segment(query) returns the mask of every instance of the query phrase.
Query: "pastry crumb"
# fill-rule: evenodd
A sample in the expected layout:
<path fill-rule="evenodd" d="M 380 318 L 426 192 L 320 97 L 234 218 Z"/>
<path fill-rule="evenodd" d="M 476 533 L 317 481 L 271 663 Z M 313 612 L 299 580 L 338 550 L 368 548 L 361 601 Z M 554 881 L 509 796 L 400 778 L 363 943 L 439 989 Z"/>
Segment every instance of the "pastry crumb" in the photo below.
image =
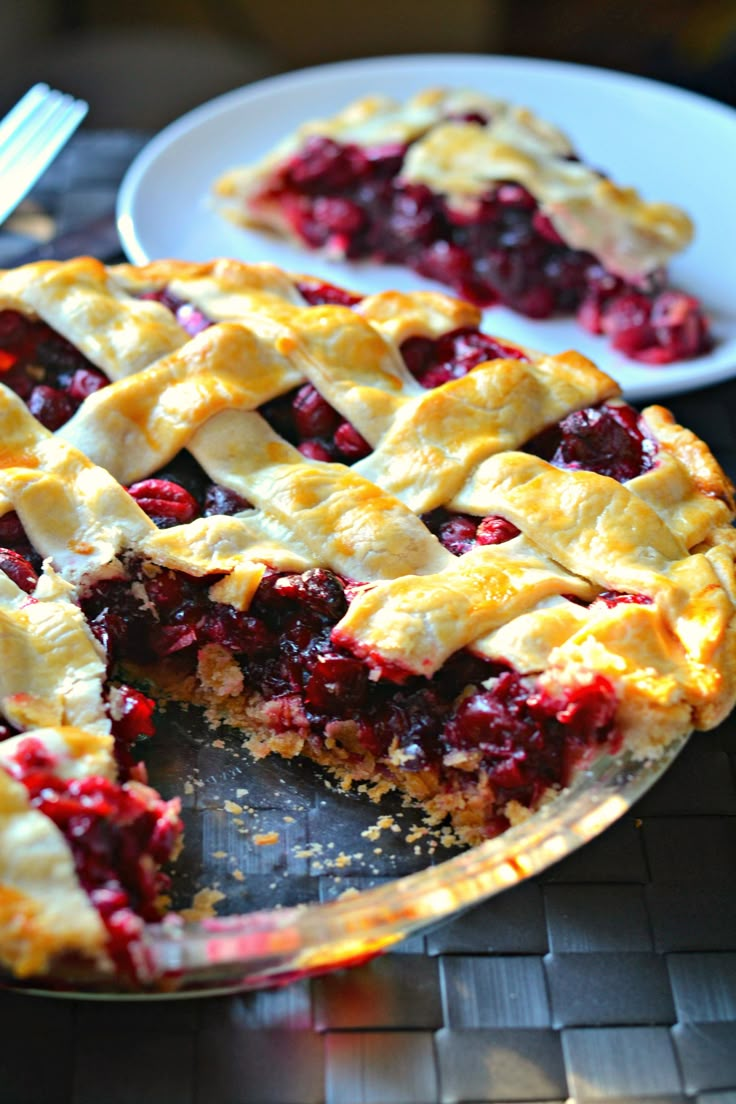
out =
<path fill-rule="evenodd" d="M 204 887 L 195 894 L 190 908 L 180 910 L 179 915 L 186 921 L 196 922 L 216 916 L 216 905 L 225 898 L 225 894 L 215 888 Z"/>

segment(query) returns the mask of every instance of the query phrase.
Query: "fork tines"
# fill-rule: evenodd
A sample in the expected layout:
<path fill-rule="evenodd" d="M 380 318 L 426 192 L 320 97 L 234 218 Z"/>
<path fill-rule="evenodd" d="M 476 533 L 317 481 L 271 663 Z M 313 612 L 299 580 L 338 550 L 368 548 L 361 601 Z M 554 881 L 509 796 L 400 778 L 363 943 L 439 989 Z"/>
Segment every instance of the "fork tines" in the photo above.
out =
<path fill-rule="evenodd" d="M 88 103 L 51 88 L 42 82 L 32 87 L 0 122 L 0 223 L 9 214 L 25 195 L 76 129 L 88 111 Z"/>

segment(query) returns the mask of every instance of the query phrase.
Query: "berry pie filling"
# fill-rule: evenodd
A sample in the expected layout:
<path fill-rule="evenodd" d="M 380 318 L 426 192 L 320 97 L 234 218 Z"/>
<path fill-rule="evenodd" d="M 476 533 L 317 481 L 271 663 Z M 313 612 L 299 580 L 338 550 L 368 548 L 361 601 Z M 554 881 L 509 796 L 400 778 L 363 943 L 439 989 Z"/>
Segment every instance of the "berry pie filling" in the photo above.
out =
<path fill-rule="evenodd" d="M 46 815 L 62 833 L 72 853 L 78 879 L 102 919 L 107 933 L 107 952 L 121 973 L 135 975 L 141 965 L 139 943 L 144 923 L 161 920 L 162 912 L 159 899 L 169 886 L 169 878 L 159 868 L 176 856 L 182 827 L 178 814 L 179 800 L 166 801 L 146 785 L 135 781 L 119 784 L 101 776 L 66 777 L 58 758 L 37 738 L 30 736 L 19 740 L 13 754 L 3 765 L 10 775 L 26 787 L 32 807 Z"/>
<path fill-rule="evenodd" d="M 31 412 L 47 429 L 54 431 L 67 422 L 85 399 L 108 384 L 108 378 L 68 341 L 43 321 L 29 318 L 16 310 L 0 310 L 0 382 L 6 385 L 24 400 Z"/>
<path fill-rule="evenodd" d="M 629 358 L 651 364 L 663 364 L 696 356 L 712 348 L 708 322 L 696 298 L 668 286 L 663 269 L 653 270 L 636 282 L 609 271 L 593 253 L 568 246 L 530 191 L 514 181 L 497 181 L 484 193 L 460 204 L 422 184 L 401 175 L 411 143 L 364 147 L 313 134 L 304 145 L 274 172 L 265 187 L 247 199 L 252 213 L 279 211 L 279 218 L 302 245 L 336 258 L 363 259 L 405 266 L 452 289 L 461 297 L 484 308 L 499 303 L 536 320 L 575 313 L 580 324 L 591 333 L 606 335 L 614 348 Z M 483 128 L 488 120 L 477 114 L 465 120 Z"/>
<path fill-rule="evenodd" d="M 564 691 L 550 692 L 536 679 L 463 651 L 454 654 L 431 679 L 392 672 L 397 678 L 376 677 L 368 664 L 332 641 L 333 629 L 349 607 L 352 585 L 326 568 L 293 574 L 267 570 L 246 612 L 212 601 L 208 592 L 219 576 L 197 577 L 138 563 L 129 565 L 129 578 L 101 582 L 89 591 L 82 605 L 92 628 L 116 662 L 154 667 L 158 661 L 175 662 L 177 678 L 188 679 L 209 652 L 219 665 L 234 662 L 245 686 L 257 688 L 264 721 L 275 734 L 297 732 L 307 754 L 329 766 L 329 747 L 344 743 L 348 757 L 343 763 L 357 777 L 395 774 L 418 775 L 430 771 L 439 789 L 460 790 L 478 785 L 478 773 L 492 790 L 484 831 L 491 836 L 509 826 L 504 809 L 510 801 L 533 808 L 546 790 L 565 787 L 576 765 L 603 746 L 616 750 L 620 739 L 615 723 L 617 696 L 611 683 L 600 675 Z"/>

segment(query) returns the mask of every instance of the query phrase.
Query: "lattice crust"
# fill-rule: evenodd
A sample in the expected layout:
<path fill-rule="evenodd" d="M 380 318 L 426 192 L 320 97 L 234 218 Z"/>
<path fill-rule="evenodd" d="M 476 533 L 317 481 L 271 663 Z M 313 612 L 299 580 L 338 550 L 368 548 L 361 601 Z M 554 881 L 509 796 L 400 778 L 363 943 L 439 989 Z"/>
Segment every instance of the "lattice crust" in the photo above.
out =
<path fill-rule="evenodd" d="M 468 375 L 425 392 L 409 374 L 397 346 L 409 336 L 435 336 L 479 322 L 476 310 L 438 294 L 372 295 L 355 307 L 307 307 L 294 279 L 268 265 L 162 263 L 112 268 L 84 259 L 64 265 L 43 264 L 0 276 L 0 303 L 44 317 L 116 381 L 87 400 L 63 430 L 52 436 L 4 388 L 0 397 L 0 438 L 4 443 L 4 466 L 0 472 L 0 514 L 15 508 L 35 547 L 72 586 L 123 572 L 128 554 L 194 575 L 224 574 L 209 596 L 246 610 L 267 565 L 292 572 L 323 566 L 355 582 L 355 595 L 333 636 L 380 673 L 399 671 L 431 676 L 460 647 L 513 663 L 522 673 L 541 673 L 543 686 L 574 686 L 598 672 L 609 678 L 619 696 L 618 723 L 628 743 L 648 755 L 678 733 L 717 723 L 731 708 L 736 692 L 733 508 L 729 485 L 704 444 L 655 406 L 643 413 L 659 452 L 653 469 L 625 484 L 590 472 L 559 469 L 520 449 L 532 436 L 572 411 L 616 397 L 617 385 L 577 353 L 549 357 L 524 349 L 528 362 L 504 358 L 476 366 Z M 159 531 L 113 476 L 125 483 L 156 471 L 186 446 L 212 480 L 242 494 L 254 508 Z M 374 448 L 354 467 L 308 460 L 269 426 L 256 408 L 308 379 Z M 507 543 L 452 556 L 417 516 L 439 505 L 481 517 L 498 513 L 521 531 Z M 216 324 L 190 339 L 165 306 L 137 296 L 166 289 L 200 310 Z M 606 589 L 644 595 L 651 604 L 584 604 Z M 331 763 L 328 752 L 282 736 L 277 745 L 289 755 L 301 749 Z M 397 769 L 394 776 L 416 794 L 427 779 Z M 262 713 L 251 709 L 245 723 L 268 742 Z M 238 712 L 201 669 L 211 699 L 220 694 L 223 711 Z M 441 813 L 443 796 L 422 793 Z M 92 312 L 110 328 L 90 329 Z"/>
<path fill-rule="evenodd" d="M 423 184 L 449 199 L 450 205 L 461 212 L 497 182 L 510 180 L 522 184 L 535 198 L 563 240 L 573 248 L 593 252 L 611 271 L 635 280 L 667 263 L 670 257 L 689 243 L 693 228 L 685 212 L 666 203 L 645 201 L 633 188 L 619 186 L 571 156 L 574 151 L 566 135 L 527 109 L 467 90 L 428 89 L 402 103 L 383 96 L 364 97 L 331 118 L 312 121 L 300 127 L 256 164 L 227 171 L 213 186 L 224 213 L 237 222 L 266 226 L 292 238 L 293 232 L 278 204 L 268 201 L 267 190 L 281 169 L 312 135 L 362 147 L 380 147 L 392 143 L 412 143 L 399 176 L 407 184 Z M 482 127 L 462 119 L 477 113 L 489 121 Z"/>

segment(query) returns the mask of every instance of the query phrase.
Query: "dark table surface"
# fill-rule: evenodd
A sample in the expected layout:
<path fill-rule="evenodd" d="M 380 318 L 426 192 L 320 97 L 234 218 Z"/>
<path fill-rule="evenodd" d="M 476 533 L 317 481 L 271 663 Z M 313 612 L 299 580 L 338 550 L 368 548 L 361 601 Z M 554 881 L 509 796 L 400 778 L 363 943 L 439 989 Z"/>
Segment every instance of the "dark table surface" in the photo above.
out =
<path fill-rule="evenodd" d="M 0 1104 L 189 1104 L 311 1104 L 432 1104 L 436 1102 L 589 1101 L 736 1103 L 736 717 L 712 733 L 696 735 L 663 779 L 625 816 L 602 836 L 545 872 L 366 966 L 300 982 L 278 990 L 183 1001 L 92 1002 L 0 992 Z M 0 265 L 10 266 L 49 216 L 57 231 L 68 230 L 112 206 L 121 176 L 148 136 L 123 132 L 79 132 L 24 205 L 27 221 L 17 218 L 0 232 Z M 732 478 L 736 478 L 736 383 L 730 382 L 665 400 L 678 418 L 706 439 Z"/>

